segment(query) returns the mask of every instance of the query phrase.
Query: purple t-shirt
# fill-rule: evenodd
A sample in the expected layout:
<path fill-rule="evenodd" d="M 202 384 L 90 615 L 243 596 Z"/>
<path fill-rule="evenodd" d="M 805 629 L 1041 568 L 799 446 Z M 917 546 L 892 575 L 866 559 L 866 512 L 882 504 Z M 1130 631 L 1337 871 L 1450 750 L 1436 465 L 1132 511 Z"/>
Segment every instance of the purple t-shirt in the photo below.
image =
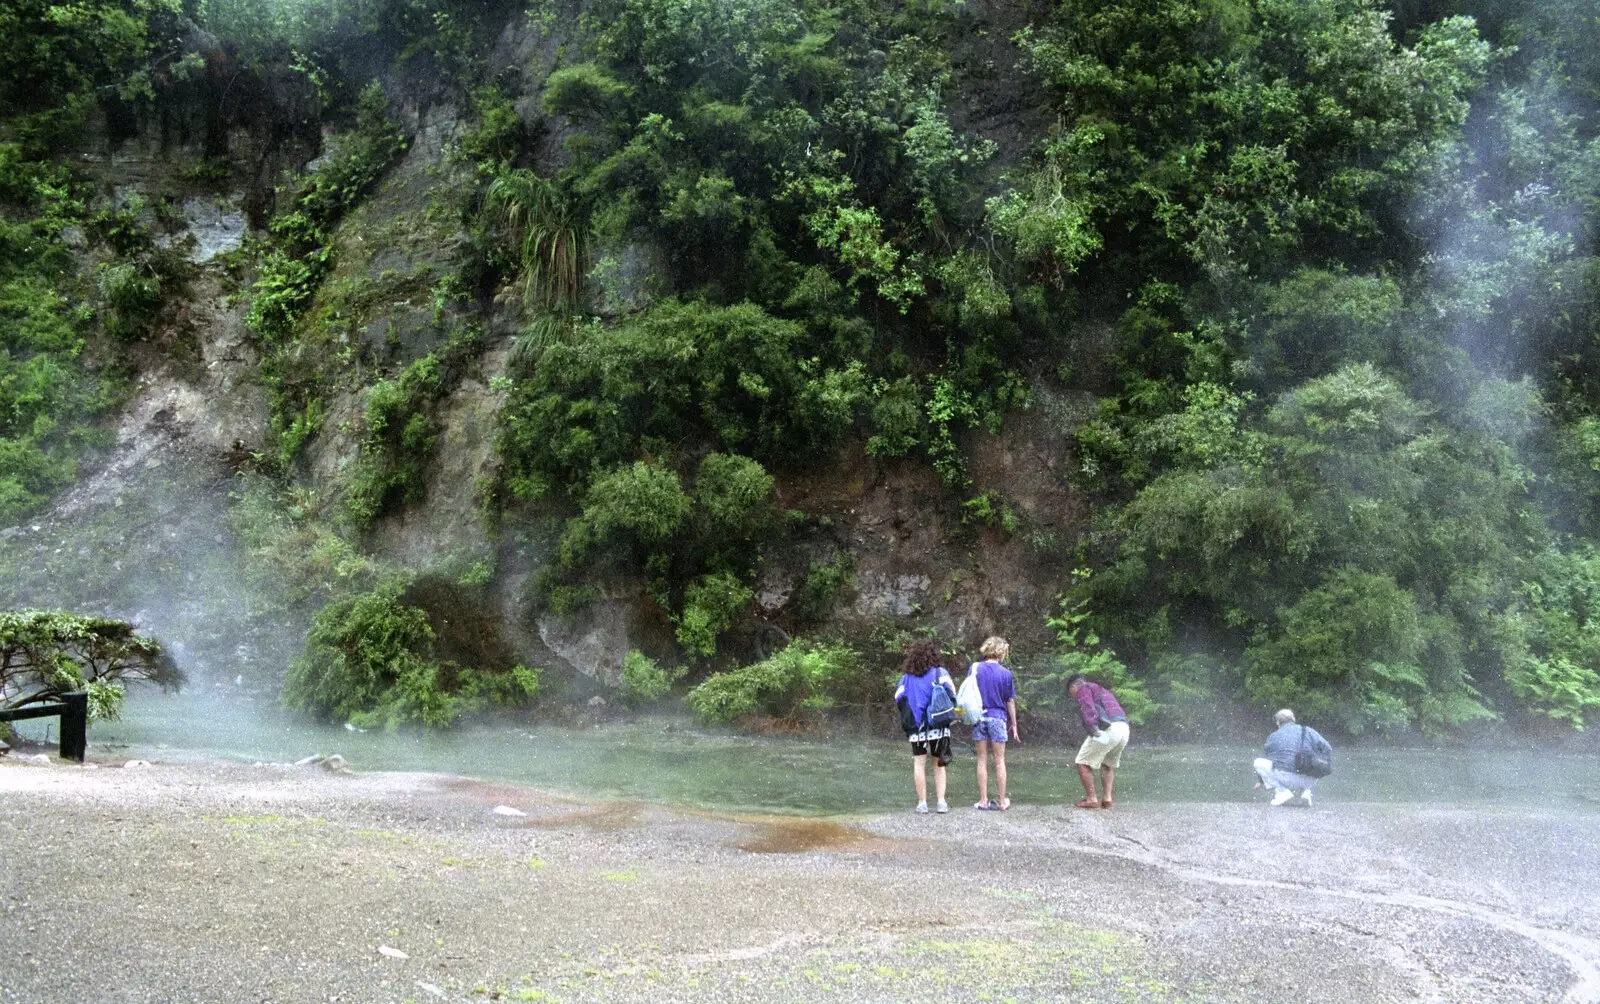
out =
<path fill-rule="evenodd" d="M 986 660 L 975 665 L 973 672 L 977 673 L 977 686 L 983 703 L 985 717 L 1007 720 L 1006 703 L 1015 698 L 1014 680 L 1011 671 L 999 663 L 992 660 Z"/>

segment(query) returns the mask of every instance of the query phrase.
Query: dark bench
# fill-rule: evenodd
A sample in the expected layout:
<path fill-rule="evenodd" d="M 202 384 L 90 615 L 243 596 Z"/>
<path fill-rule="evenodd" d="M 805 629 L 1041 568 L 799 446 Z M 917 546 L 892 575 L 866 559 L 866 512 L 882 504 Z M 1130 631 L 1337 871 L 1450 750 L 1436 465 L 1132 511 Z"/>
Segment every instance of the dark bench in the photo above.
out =
<path fill-rule="evenodd" d="M 60 742 L 59 755 L 61 759 L 83 762 L 86 749 L 86 732 L 88 713 L 86 692 L 74 692 L 61 695 L 61 701 L 54 703 L 33 705 L 7 710 L 0 709 L 0 721 L 14 721 L 55 716 L 60 716 Z"/>

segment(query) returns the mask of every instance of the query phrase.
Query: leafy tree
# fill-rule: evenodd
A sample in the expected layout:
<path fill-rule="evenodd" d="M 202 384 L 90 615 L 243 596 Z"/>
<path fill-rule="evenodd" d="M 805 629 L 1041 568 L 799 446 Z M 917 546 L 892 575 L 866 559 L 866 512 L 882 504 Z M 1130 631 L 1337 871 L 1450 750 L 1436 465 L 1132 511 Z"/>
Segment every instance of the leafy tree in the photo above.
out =
<path fill-rule="evenodd" d="M 0 612 L 0 707 L 13 708 L 59 700 L 62 694 L 87 690 L 90 721 L 117 719 L 128 682 L 142 680 L 176 691 L 186 678 L 159 643 L 138 633 L 134 625 L 120 620 L 54 611 L 25 610 Z"/>
<path fill-rule="evenodd" d="M 1025 29 L 1018 37 L 1034 72 L 1062 96 L 1062 128 L 1041 149 L 1042 165 L 1011 194 L 990 204 L 994 226 L 1015 239 L 1018 253 L 1057 281 L 1095 255 L 1095 274 L 1181 278 L 1205 275 L 1221 282 L 1278 274 L 1305 247 L 1352 264 L 1383 260 L 1392 250 L 1388 238 L 1436 148 L 1466 121 L 1469 93 L 1487 69 L 1490 48 L 1477 38 L 1470 18 L 1449 18 L 1424 27 L 1409 51 L 1397 46 L 1385 29 L 1387 15 L 1366 0 L 1271 0 L 1250 4 L 1201 0 L 1162 4 L 1070 0 L 1055 6 L 1045 23 Z"/>
<path fill-rule="evenodd" d="M 29 149 L 42 152 L 58 141 L 67 140 L 104 96 L 128 102 L 155 97 L 155 78 L 184 52 L 177 39 L 182 8 L 178 0 L 83 0 L 65 5 L 44 0 L 15 0 L 0 10 L 0 109 Z"/>

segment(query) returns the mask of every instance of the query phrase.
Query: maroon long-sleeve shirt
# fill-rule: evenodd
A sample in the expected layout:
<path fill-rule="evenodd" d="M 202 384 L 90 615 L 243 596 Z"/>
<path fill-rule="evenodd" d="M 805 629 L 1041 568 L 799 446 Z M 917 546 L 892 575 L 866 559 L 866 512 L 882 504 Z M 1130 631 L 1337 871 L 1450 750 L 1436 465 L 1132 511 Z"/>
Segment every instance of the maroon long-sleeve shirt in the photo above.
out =
<path fill-rule="evenodd" d="M 1092 733 L 1100 729 L 1099 720 L 1102 713 L 1109 719 L 1125 719 L 1125 712 L 1112 693 L 1106 688 L 1093 682 L 1083 681 L 1079 686 L 1075 695 L 1085 729 Z"/>

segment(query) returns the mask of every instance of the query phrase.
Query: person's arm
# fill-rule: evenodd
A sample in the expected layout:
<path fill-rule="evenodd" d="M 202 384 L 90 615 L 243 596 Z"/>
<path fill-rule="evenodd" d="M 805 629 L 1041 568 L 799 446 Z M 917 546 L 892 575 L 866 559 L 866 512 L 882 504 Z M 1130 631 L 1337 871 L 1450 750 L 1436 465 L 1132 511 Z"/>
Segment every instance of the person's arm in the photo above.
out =
<path fill-rule="evenodd" d="M 1015 698 L 1007 699 L 1006 706 L 1011 740 L 1015 742 L 1020 742 L 1020 733 L 1019 733 Z"/>

